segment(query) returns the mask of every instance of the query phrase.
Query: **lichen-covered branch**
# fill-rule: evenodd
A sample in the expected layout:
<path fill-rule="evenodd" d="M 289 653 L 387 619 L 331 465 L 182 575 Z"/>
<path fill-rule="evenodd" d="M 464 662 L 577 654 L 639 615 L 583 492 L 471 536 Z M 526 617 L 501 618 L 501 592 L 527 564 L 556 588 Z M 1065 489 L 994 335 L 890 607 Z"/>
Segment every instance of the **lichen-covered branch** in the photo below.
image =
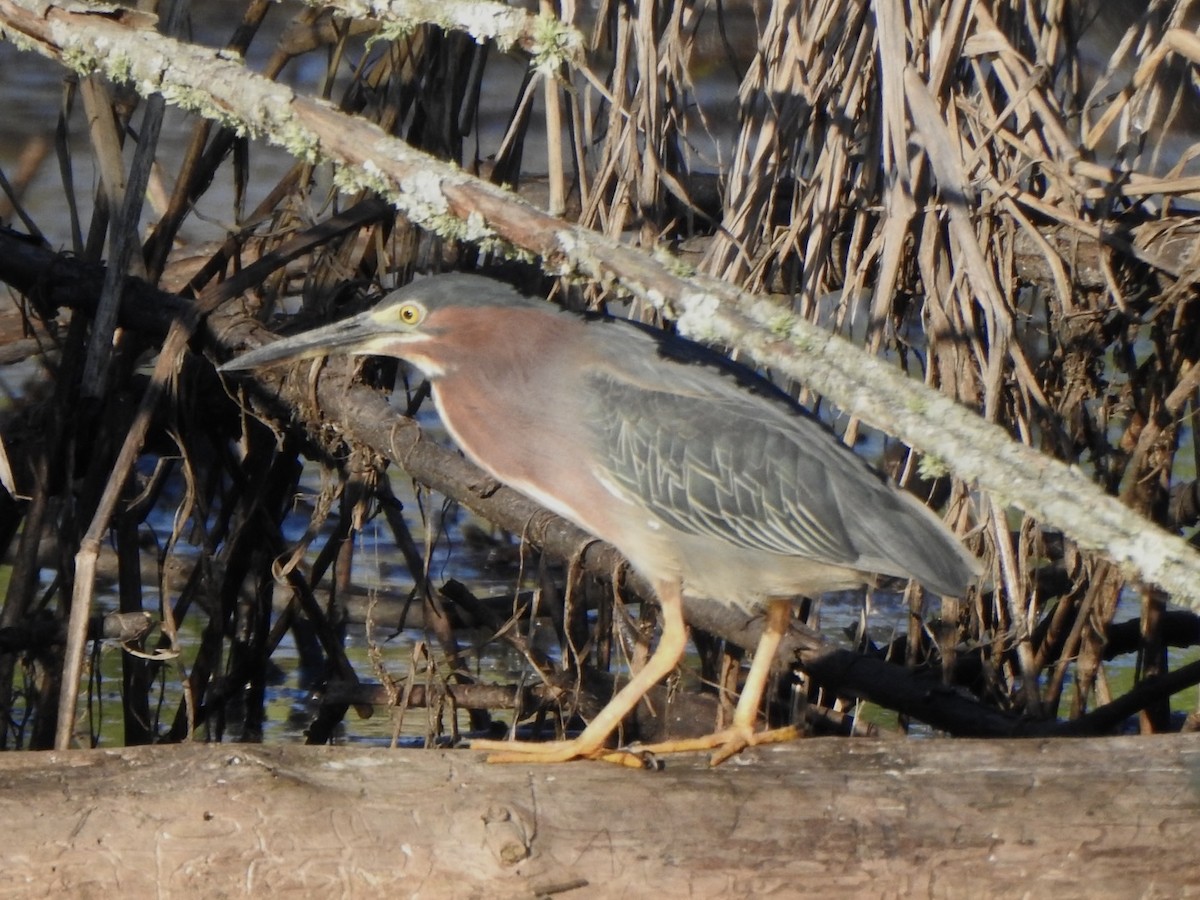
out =
<path fill-rule="evenodd" d="M 312 6 L 330 9 L 349 18 L 379 20 L 382 38 L 393 38 L 406 35 L 422 23 L 436 25 L 448 30 L 464 31 L 481 43 L 491 39 L 502 52 L 517 46 L 528 52 L 537 66 L 553 69 L 561 64 L 579 61 L 584 40 L 576 29 L 551 16 L 535 15 L 517 7 L 493 0 L 332 0 L 305 0 Z"/>

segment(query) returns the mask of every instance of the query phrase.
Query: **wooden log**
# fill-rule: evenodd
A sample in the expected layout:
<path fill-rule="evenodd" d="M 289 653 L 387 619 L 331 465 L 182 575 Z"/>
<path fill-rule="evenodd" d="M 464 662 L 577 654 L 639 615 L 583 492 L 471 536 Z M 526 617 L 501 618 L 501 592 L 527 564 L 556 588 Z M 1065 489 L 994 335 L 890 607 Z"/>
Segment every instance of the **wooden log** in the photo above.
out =
<path fill-rule="evenodd" d="M 1200 839 L 1200 737 L 1162 736 L 1076 741 L 891 741 L 820 739 L 750 752 L 713 771 L 699 758 L 671 758 L 664 771 L 633 771 L 595 762 L 554 766 L 494 766 L 469 751 L 398 751 L 353 747 L 191 745 L 0 755 L 0 814 L 5 822 L 5 896 L 154 896 L 414 896 L 444 898 L 800 896 L 1077 897 L 1179 896 L 1197 887 L 1194 849 Z"/>

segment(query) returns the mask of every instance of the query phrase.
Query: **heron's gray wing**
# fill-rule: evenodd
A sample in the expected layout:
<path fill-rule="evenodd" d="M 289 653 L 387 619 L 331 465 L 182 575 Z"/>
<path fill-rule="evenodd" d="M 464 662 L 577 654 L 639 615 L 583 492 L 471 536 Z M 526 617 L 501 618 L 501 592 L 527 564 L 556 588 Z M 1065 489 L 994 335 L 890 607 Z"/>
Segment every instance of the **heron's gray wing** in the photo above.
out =
<path fill-rule="evenodd" d="M 595 330 L 593 364 L 583 366 L 583 395 L 591 398 L 596 460 L 608 482 L 676 528 L 690 534 L 706 534 L 736 545 L 884 574 L 913 577 L 940 594 L 960 595 L 979 574 L 980 567 L 931 511 L 870 468 L 821 423 L 754 372 L 703 347 L 625 323 L 608 322 Z"/>
<path fill-rule="evenodd" d="M 712 536 L 737 546 L 842 565 L 853 565 L 861 556 L 843 524 L 837 481 L 843 466 L 836 440 L 820 425 L 770 401 L 721 382 L 722 374 L 679 367 L 678 378 L 657 385 L 610 370 L 593 372 L 587 381 L 601 415 L 592 418 L 598 446 L 597 461 L 608 481 L 643 504 L 659 518 L 684 533 Z M 835 453 L 832 471 L 829 458 L 831 448 Z"/>

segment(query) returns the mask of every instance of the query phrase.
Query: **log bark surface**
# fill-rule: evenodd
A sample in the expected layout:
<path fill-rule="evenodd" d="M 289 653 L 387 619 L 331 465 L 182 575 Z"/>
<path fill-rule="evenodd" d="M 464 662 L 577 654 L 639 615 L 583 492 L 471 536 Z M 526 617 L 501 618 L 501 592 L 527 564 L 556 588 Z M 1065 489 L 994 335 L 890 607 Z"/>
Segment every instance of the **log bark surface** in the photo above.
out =
<path fill-rule="evenodd" d="M 488 766 L 470 751 L 396 751 L 351 747 L 197 745 L 0 755 L 0 813 L 5 823 L 5 896 L 242 896 L 247 895 L 525 898 L 888 896 L 1167 897 L 1200 895 L 1200 736 L 1000 741 L 822 739 L 752 751 L 714 771 L 698 758 L 672 758 L 662 772 L 637 772 L 597 763 L 550 766 Z"/>

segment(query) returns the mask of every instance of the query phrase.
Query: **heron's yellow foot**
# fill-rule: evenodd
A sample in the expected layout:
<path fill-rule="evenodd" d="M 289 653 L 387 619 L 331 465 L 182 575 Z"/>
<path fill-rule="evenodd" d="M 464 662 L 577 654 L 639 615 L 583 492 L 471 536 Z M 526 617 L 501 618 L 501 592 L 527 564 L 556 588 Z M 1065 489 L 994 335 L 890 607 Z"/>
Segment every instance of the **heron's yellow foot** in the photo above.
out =
<path fill-rule="evenodd" d="M 488 751 L 487 763 L 558 763 L 581 759 L 595 760 L 633 768 L 643 769 L 652 767 L 652 761 L 644 754 L 591 746 L 578 740 L 543 742 L 501 741 L 481 739 L 471 741 L 470 749 Z"/>
<path fill-rule="evenodd" d="M 756 731 L 752 728 L 735 724 L 730 727 L 703 737 L 675 740 L 646 745 L 639 745 L 638 749 L 648 754 L 656 755 L 714 750 L 710 760 L 710 766 L 716 766 L 750 746 L 786 742 L 799 738 L 802 734 L 796 726 L 790 726 L 764 731 Z"/>

